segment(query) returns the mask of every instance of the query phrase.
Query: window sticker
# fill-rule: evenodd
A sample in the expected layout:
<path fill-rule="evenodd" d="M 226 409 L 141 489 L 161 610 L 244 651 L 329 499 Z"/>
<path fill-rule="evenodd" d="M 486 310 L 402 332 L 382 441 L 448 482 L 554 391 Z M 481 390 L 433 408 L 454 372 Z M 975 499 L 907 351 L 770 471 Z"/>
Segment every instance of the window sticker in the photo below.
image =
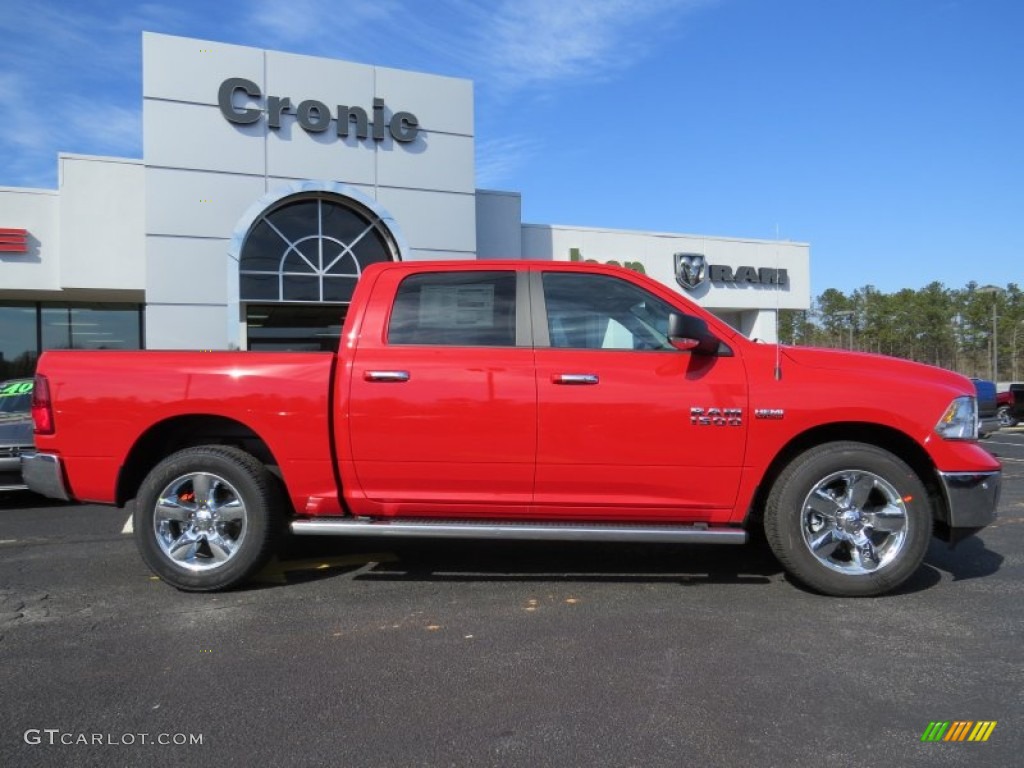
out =
<path fill-rule="evenodd" d="M 420 293 L 419 314 L 419 327 L 424 328 L 493 328 L 494 321 L 495 287 L 490 284 L 479 285 L 423 286 Z"/>
<path fill-rule="evenodd" d="M 0 386 L 0 397 L 15 396 L 30 393 L 33 389 L 34 382 L 29 381 L 23 382 L 12 382 Z"/>

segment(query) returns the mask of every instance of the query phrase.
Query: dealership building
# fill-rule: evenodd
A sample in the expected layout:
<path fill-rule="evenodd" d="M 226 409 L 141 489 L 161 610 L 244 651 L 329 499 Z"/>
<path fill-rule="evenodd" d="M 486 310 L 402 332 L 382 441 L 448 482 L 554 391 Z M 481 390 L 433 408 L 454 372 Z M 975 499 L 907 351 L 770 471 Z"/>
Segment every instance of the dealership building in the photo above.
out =
<path fill-rule="evenodd" d="M 778 309 L 807 309 L 810 303 L 809 248 L 805 243 L 524 223 L 519 192 L 476 189 L 473 82 L 467 80 L 145 32 L 143 36 L 143 159 L 60 155 L 58 190 L 0 187 L 0 379 L 29 372 L 40 350 L 52 348 L 253 349 L 333 349 L 356 280 L 367 264 L 384 260 L 520 258 L 612 262 L 643 272 L 692 299 L 751 337 L 774 341 Z"/>

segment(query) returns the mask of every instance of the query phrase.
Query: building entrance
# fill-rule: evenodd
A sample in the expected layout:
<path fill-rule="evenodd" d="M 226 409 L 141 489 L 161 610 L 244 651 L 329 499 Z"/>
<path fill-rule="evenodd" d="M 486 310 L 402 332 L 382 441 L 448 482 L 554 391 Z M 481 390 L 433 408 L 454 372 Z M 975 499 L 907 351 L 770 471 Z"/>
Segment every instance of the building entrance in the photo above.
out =
<path fill-rule="evenodd" d="M 337 351 L 341 331 L 348 305 L 321 305 L 251 304 L 244 307 L 247 327 L 247 350 L 257 351 Z"/>

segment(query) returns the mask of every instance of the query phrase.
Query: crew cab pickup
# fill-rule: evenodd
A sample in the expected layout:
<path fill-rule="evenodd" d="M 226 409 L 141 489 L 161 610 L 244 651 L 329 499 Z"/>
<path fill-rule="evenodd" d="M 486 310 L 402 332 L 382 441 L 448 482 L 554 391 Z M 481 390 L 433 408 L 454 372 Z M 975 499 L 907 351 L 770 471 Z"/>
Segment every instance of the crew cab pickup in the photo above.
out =
<path fill-rule="evenodd" d="M 182 590 L 209 591 L 237 586 L 261 568 L 288 527 L 294 535 L 402 536 L 741 544 L 760 529 L 787 573 L 812 589 L 836 596 L 873 595 L 894 589 L 919 569 L 933 533 L 953 541 L 993 521 L 1000 491 L 1000 464 L 977 443 L 977 405 L 971 381 L 952 372 L 880 356 L 755 343 L 684 297 L 647 277 L 614 266 L 533 261 L 376 263 L 357 282 L 337 354 L 173 351 L 45 352 L 38 364 L 33 401 L 36 453 L 23 461 L 28 486 L 51 497 L 121 505 L 134 499 L 134 535 L 143 560 L 165 581 Z"/>

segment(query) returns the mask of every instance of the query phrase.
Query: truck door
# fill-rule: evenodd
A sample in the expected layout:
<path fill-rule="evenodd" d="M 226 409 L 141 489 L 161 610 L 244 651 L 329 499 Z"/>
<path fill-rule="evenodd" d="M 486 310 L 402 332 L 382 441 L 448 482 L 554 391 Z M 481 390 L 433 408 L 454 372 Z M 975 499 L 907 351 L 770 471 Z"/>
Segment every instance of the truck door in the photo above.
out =
<path fill-rule="evenodd" d="M 527 272 L 483 267 L 479 269 L 409 273 L 399 270 L 385 271 L 375 283 L 363 322 L 363 329 L 353 359 L 348 407 L 348 428 L 353 466 L 364 496 L 379 505 L 374 514 L 472 517 L 485 509 L 491 514 L 524 515 L 531 501 L 536 447 L 536 387 L 528 305 Z"/>
<path fill-rule="evenodd" d="M 747 415 L 746 377 L 742 360 L 735 356 L 703 356 L 673 349 L 666 337 L 668 315 L 674 308 L 655 294 L 620 277 L 572 271 L 537 270 L 531 279 L 536 307 L 534 317 L 537 352 L 538 421 L 538 458 L 535 497 L 536 511 L 567 518 L 621 517 L 625 507 L 638 519 L 673 520 L 725 519 L 735 501 L 744 458 Z"/>

